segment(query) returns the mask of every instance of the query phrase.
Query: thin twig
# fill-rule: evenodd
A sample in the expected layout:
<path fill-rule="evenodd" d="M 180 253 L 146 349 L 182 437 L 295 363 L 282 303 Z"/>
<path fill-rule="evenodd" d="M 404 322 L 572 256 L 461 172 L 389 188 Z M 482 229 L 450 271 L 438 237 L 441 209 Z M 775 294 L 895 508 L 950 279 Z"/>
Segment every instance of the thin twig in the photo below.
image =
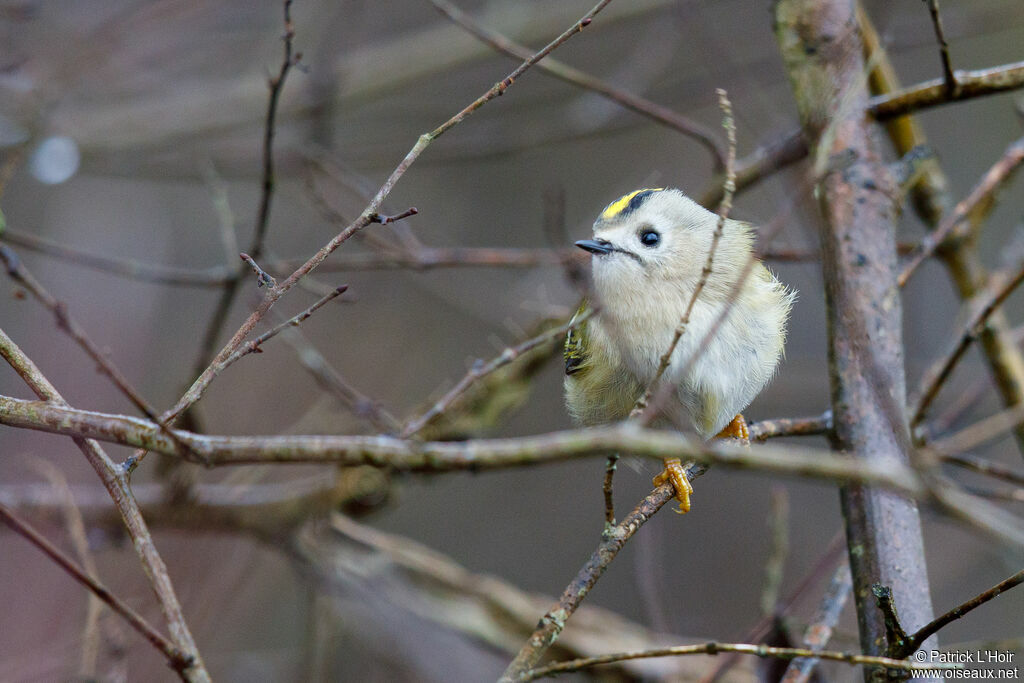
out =
<path fill-rule="evenodd" d="M 341 285 L 295 316 L 277 325 L 255 339 L 245 344 L 238 350 L 224 361 L 225 368 L 229 366 L 246 355 L 253 353 L 262 353 L 261 345 L 284 330 L 291 327 L 297 327 L 301 324 L 320 308 L 348 290 L 348 285 Z"/>
<path fill-rule="evenodd" d="M 714 160 L 716 169 L 723 169 L 727 151 L 712 129 L 644 98 L 612 86 L 605 82 L 558 60 L 550 59 L 539 63 L 538 68 L 559 80 L 596 93 L 632 111 L 694 139 L 706 148 Z M 429 0 L 441 13 L 475 37 L 497 51 L 520 60 L 528 58 L 531 50 L 480 24 L 468 14 L 446 0 Z"/>
<path fill-rule="evenodd" d="M 566 588 L 558 602 L 540 621 L 536 629 L 507 668 L 500 679 L 503 683 L 522 680 L 539 661 L 548 648 L 557 640 L 569 619 L 625 544 L 641 526 L 676 494 L 672 485 L 666 483 L 658 487 L 640 502 L 620 523 L 609 528 L 595 551 Z M 686 472 L 688 479 L 696 478 L 698 468 L 692 467 Z"/>
<path fill-rule="evenodd" d="M 827 434 L 831 428 L 831 411 L 827 411 L 823 415 L 803 418 L 781 418 L 770 420 L 764 420 L 748 424 L 749 435 L 752 441 L 764 441 L 770 438 L 778 438 L 796 436 L 811 436 Z"/>
<path fill-rule="evenodd" d="M 277 287 L 277 283 L 275 279 L 260 267 L 252 256 L 244 252 L 239 254 L 240 258 L 253 270 L 257 277 L 257 283 L 258 287 L 268 287 L 269 290 Z"/>
<path fill-rule="evenodd" d="M 1013 173 L 1024 160 L 1024 138 L 1020 138 L 1007 147 L 1002 157 L 989 169 L 967 197 L 957 204 L 953 211 L 942 220 L 938 227 L 923 238 L 918 248 L 908 258 L 897 280 L 898 286 L 903 287 L 917 268 L 935 249 L 949 241 L 966 237 L 966 231 L 961 229 L 975 208 L 987 201 L 1010 180 Z"/>
<path fill-rule="evenodd" d="M 1024 62 L 1016 62 L 987 69 L 971 71 L 958 70 L 954 72 L 954 78 L 958 86 L 953 94 L 948 93 L 945 79 L 936 79 L 914 85 L 895 93 L 873 97 L 868 101 L 867 112 L 881 122 L 899 116 L 951 102 L 960 101 L 1016 89 L 1024 87 Z"/>
<path fill-rule="evenodd" d="M 735 189 L 736 130 L 731 104 L 724 89 L 716 89 L 720 107 L 723 113 L 723 125 L 726 129 L 728 142 L 728 152 L 726 160 L 723 197 L 719 207 L 717 223 L 712 238 L 710 247 L 701 274 L 684 312 L 675 330 L 669 346 L 660 358 L 655 374 L 634 407 L 631 416 L 636 418 L 640 423 L 646 425 L 656 416 L 657 402 L 651 403 L 651 398 L 660 387 L 661 379 L 668 367 L 675 350 L 689 323 L 692 312 L 697 301 L 713 271 L 713 262 L 732 204 L 732 199 Z"/>
<path fill-rule="evenodd" d="M 940 47 L 940 52 L 943 74 L 943 78 L 946 96 L 950 98 L 954 98 L 957 90 L 957 82 L 956 77 L 952 68 L 949 52 L 949 47 L 946 39 L 940 14 L 938 0 L 926 0 L 929 10 L 936 37 Z"/>
<path fill-rule="evenodd" d="M 277 75 L 268 79 L 269 94 L 263 132 L 261 195 L 255 222 L 254 233 L 247 252 L 251 258 L 241 257 L 257 272 L 260 286 L 276 289 L 276 282 L 256 265 L 256 260 L 263 256 L 276 180 L 274 172 L 273 142 L 275 137 L 277 110 L 287 75 L 296 62 L 301 58 L 301 54 L 293 55 L 294 28 L 291 17 L 292 0 L 283 0 L 283 58 Z M 194 374 L 198 374 L 212 362 L 217 341 L 239 291 L 245 272 L 244 268 L 238 268 L 222 292 L 206 328 L 195 365 Z M 141 461 L 144 454 L 137 454 L 137 460 Z M 173 420 L 169 414 L 164 419 Z"/>
<path fill-rule="evenodd" d="M 952 434 L 941 439 L 935 440 L 928 444 L 929 449 L 938 453 L 942 456 L 966 452 L 1002 435 L 1024 421 L 1024 403 L 1000 411 L 994 414 L 976 421 Z"/>
<path fill-rule="evenodd" d="M 273 143 L 276 130 L 276 118 L 280 97 L 287 76 L 292 67 L 301 59 L 301 53 L 293 56 L 294 27 L 290 15 L 292 0 L 283 0 L 283 11 L 284 34 L 282 38 L 283 46 L 283 57 L 277 76 L 270 78 L 268 84 L 270 93 L 267 108 L 264 129 L 262 191 L 253 239 L 249 251 L 254 259 L 260 258 L 263 252 L 276 180 L 274 170 Z"/>
<path fill-rule="evenodd" d="M 960 467 L 988 476 L 1006 481 L 1024 487 L 1024 472 L 1014 469 L 993 461 L 972 456 L 959 454 L 948 454 L 940 457 L 943 462 Z"/>
<path fill-rule="evenodd" d="M 1008 270 L 992 274 L 984 292 L 979 293 L 974 299 L 965 303 L 965 307 L 969 312 L 960 330 L 954 338 L 947 351 L 934 362 L 923 375 L 917 393 L 909 402 L 912 427 L 923 420 L 926 412 L 958 363 L 964 356 L 970 345 L 981 334 L 982 328 L 991 315 L 995 312 L 1024 279 L 1024 264 L 1020 264 L 1014 272 Z"/>
<path fill-rule="evenodd" d="M 511 680 L 528 681 L 557 674 L 574 671 L 593 666 L 634 659 L 671 656 L 698 655 L 711 655 L 732 652 L 766 658 L 789 660 L 805 657 L 812 657 L 851 664 L 913 672 L 940 669 L 962 669 L 962 664 L 922 664 L 902 659 L 864 655 L 853 653 L 795 648 L 773 647 L 761 644 L 725 643 L 712 642 L 703 644 L 682 646 L 637 652 L 624 652 L 563 662 L 527 671 L 521 677 Z"/>
<path fill-rule="evenodd" d="M 987 377 L 978 377 L 971 384 L 958 391 L 952 402 L 940 413 L 925 423 L 917 425 L 913 431 L 915 441 L 925 443 L 932 441 L 950 432 L 955 424 L 969 412 L 979 405 L 979 401 L 991 391 L 991 380 Z"/>
<path fill-rule="evenodd" d="M 123 395 L 141 412 L 152 421 L 160 423 L 166 434 L 174 439 L 174 433 L 159 420 L 155 407 L 150 404 L 107 356 L 89 337 L 84 330 L 70 314 L 66 304 L 58 300 L 30 273 L 16 254 L 4 245 L 0 244 L 0 259 L 10 277 L 30 292 L 34 298 L 55 316 L 57 327 L 68 335 L 96 364 L 100 373 L 106 376 Z"/>
<path fill-rule="evenodd" d="M 375 214 L 370 218 L 372 223 L 387 224 L 394 223 L 418 214 L 418 209 L 415 207 L 411 207 L 404 211 L 394 215 L 389 215 Z"/>
<path fill-rule="evenodd" d="M 33 234 L 19 232 L 8 228 L 0 234 L 0 241 L 19 247 L 69 262 L 75 265 L 135 280 L 171 285 L 220 288 L 226 285 L 231 278 L 226 268 L 220 267 L 205 269 L 193 269 L 144 263 L 125 258 L 117 258 L 93 253 L 54 242 Z"/>
<path fill-rule="evenodd" d="M 605 513 L 606 530 L 615 525 L 614 491 L 613 486 L 614 480 L 614 476 L 620 456 L 613 453 L 608 456 L 606 461 L 605 476 L 602 490 L 604 495 Z"/>
<path fill-rule="evenodd" d="M 962 617 L 981 605 L 1024 582 L 1024 569 L 1012 576 L 943 614 L 911 635 L 906 638 L 906 645 L 903 649 L 908 655 L 918 649 L 924 641 L 950 623 Z"/>
<path fill-rule="evenodd" d="M 368 396 L 352 385 L 305 337 L 299 330 L 291 330 L 292 333 L 285 336 L 286 342 L 295 349 L 299 361 L 312 376 L 318 385 L 336 399 L 355 416 L 366 421 L 380 432 L 392 434 L 398 431 L 401 426 L 400 421 L 378 401 Z"/>
<path fill-rule="evenodd" d="M 7 506 L 0 502 L 0 519 L 16 532 L 38 548 L 74 579 L 82 584 L 116 613 L 126 620 L 132 627 L 161 652 L 175 670 L 180 672 L 193 664 L 192 658 L 184 653 L 133 609 L 85 571 L 71 558 L 65 554 L 26 522 L 22 520 Z"/>
<path fill-rule="evenodd" d="M 852 591 L 852 579 L 848 564 L 844 562 L 837 568 L 816 612 L 805 632 L 804 646 L 814 651 L 820 651 L 827 645 L 838 622 L 844 607 Z M 788 667 L 780 683 L 806 683 L 810 678 L 819 659 L 814 658 L 799 658 L 793 660 Z"/>
<path fill-rule="evenodd" d="M 106 375 L 122 394 L 126 396 L 132 404 L 151 420 L 157 420 L 157 414 L 155 408 L 145 400 L 120 371 L 88 337 L 69 312 L 67 305 L 59 301 L 29 272 L 16 254 L 6 246 L 0 244 L 0 260 L 11 278 L 26 289 L 47 309 L 55 316 L 58 329 L 67 333 L 86 353 L 97 365 L 102 375 Z"/>
<path fill-rule="evenodd" d="M 239 328 L 232 337 L 174 406 L 161 417 L 172 421 L 201 398 L 206 389 L 222 370 L 221 363 L 235 351 L 278 300 L 300 280 L 312 271 L 342 244 L 370 224 L 382 203 L 409 168 L 432 142 L 492 100 L 500 96 L 521 76 L 534 65 L 591 23 L 593 19 L 612 0 L 600 0 L 588 13 L 479 97 L 432 131 L 421 136 L 382 185 L 359 217 L 340 232 L 276 287 L 271 289 L 260 304 Z"/>
<path fill-rule="evenodd" d="M 770 510 L 768 520 L 768 525 L 771 542 L 770 551 L 765 563 L 763 585 L 761 595 L 761 610 L 763 615 L 774 615 L 777 611 L 777 607 L 789 546 L 788 526 L 789 522 L 789 500 L 785 489 L 780 486 L 774 486 L 770 493 Z"/>
<path fill-rule="evenodd" d="M 579 267 L 586 261 L 579 249 L 537 247 L 533 248 L 498 247 L 441 247 L 423 246 L 411 252 L 367 253 L 348 253 L 336 256 L 318 268 L 323 272 L 340 272 L 403 269 L 422 271 L 440 269 L 485 267 L 496 268 Z M 0 241 L 35 252 L 44 254 L 79 266 L 129 279 L 165 285 L 217 289 L 227 286 L 233 279 L 235 270 L 220 266 L 205 268 L 189 268 L 147 263 L 95 254 L 7 228 L 0 235 Z M 779 262 L 819 261 L 820 253 L 815 249 L 774 248 L 761 252 L 762 258 Z M 265 271 L 274 274 L 289 273 L 301 265 L 303 261 L 287 258 L 264 262 Z M 916 245 L 900 244 L 900 253 L 907 253 Z"/>
<path fill-rule="evenodd" d="M 84 573 L 90 576 L 98 576 L 99 572 L 87 536 L 87 528 L 80 509 L 63 472 L 49 460 L 38 458 L 29 459 L 29 465 L 40 473 L 50 484 L 46 487 L 55 502 L 53 507 L 63 516 L 67 536 Z M 100 620 L 105 612 L 102 601 L 95 595 L 90 593 L 88 597 L 82 630 L 81 658 L 78 673 L 80 677 L 92 679 L 96 677 L 96 666 L 100 645 Z M 105 505 L 109 510 L 109 496 L 101 492 Z M 14 485 L 20 488 L 26 486 L 24 482 Z M 0 502 L 4 502 L 0 496 Z"/>
<path fill-rule="evenodd" d="M 515 360 L 531 350 L 553 339 L 563 336 L 571 329 L 583 323 L 596 312 L 592 309 L 577 318 L 545 332 L 513 347 L 509 347 L 488 362 L 478 359 L 474 362 L 469 372 L 440 399 L 433 404 L 429 409 L 417 417 L 409 419 L 399 435 L 403 438 L 409 438 L 420 432 L 424 427 L 443 413 L 473 384 L 482 378 Z"/>
<path fill-rule="evenodd" d="M 802 129 L 796 128 L 762 145 L 735 163 L 735 194 L 745 190 L 779 170 L 787 167 L 805 158 L 809 151 Z M 700 197 L 699 203 L 710 210 L 720 204 L 724 196 L 725 170 L 712 177 L 707 189 Z"/>
<path fill-rule="evenodd" d="M 826 571 L 830 569 L 840 560 L 843 548 L 844 533 L 841 528 L 833 536 L 825 550 L 779 606 L 775 614 L 762 616 L 746 634 L 744 640 L 750 642 L 760 642 L 770 631 L 773 625 L 789 614 L 794 608 L 797 602 L 820 577 Z M 715 669 L 701 679 L 699 683 L 714 683 L 740 659 L 739 653 L 730 653 L 723 656 Z"/>
<path fill-rule="evenodd" d="M 1024 354 L 1012 338 L 1009 320 L 1004 312 L 995 312 L 981 331 L 981 346 L 1005 405 L 1009 406 L 1024 402 Z M 929 230 L 935 230 L 952 205 L 949 180 L 938 161 L 934 159 L 920 166 L 920 176 L 911 189 L 912 205 Z M 979 255 L 977 240 L 957 240 L 955 248 L 939 249 L 937 254 L 948 271 L 962 300 L 970 299 L 983 290 L 989 279 L 989 272 Z M 887 94 L 901 89 L 899 78 L 876 30 L 862 5 L 858 4 L 857 14 L 863 39 L 865 58 L 872 66 L 868 81 L 873 94 Z M 928 142 L 923 129 L 914 116 L 902 116 L 886 121 L 886 129 L 897 152 L 903 154 Z M 971 212 L 969 233 L 979 227 L 993 202 L 984 202 L 979 208 Z M 947 430 L 951 422 L 942 418 L 928 426 L 937 433 Z M 1014 430 L 1018 448 L 1024 453 L 1024 426 Z M 958 401 L 965 406 L 972 391 L 964 391 Z M 944 418 L 955 419 L 956 411 L 946 411 Z"/>

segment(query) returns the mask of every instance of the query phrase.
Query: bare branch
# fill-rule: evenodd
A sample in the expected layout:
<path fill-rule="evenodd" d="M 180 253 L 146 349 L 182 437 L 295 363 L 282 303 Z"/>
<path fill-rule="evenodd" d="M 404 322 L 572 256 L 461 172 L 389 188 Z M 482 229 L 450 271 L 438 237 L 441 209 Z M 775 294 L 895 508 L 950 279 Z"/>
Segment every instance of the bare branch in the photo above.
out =
<path fill-rule="evenodd" d="M 949 47 L 946 39 L 940 14 L 938 0 L 926 0 L 928 6 L 936 37 L 940 47 L 940 51 L 943 73 L 943 80 L 947 97 L 953 97 L 957 90 L 958 84 L 951 63 L 949 52 Z"/>
<path fill-rule="evenodd" d="M 943 614 L 908 637 L 902 651 L 909 654 L 918 649 L 924 641 L 950 623 L 962 617 L 981 605 L 1024 582 L 1024 569 L 1012 576 Z"/>
<path fill-rule="evenodd" d="M 198 683 L 208 683 L 210 677 L 199 654 L 168 575 L 167 569 L 153 542 L 152 537 L 130 489 L 126 472 L 114 463 L 94 439 L 70 435 L 102 481 L 119 512 L 159 604 L 174 643 L 191 661 L 190 667 L 182 671 L 183 678 Z M 65 410 L 67 404 L 56 389 L 12 340 L 0 329 L 0 354 L 22 378 L 43 402 L 37 404 Z M 166 436 L 162 426 L 152 425 L 152 433 L 161 435 L 171 449 L 177 449 L 179 441 Z"/>
<path fill-rule="evenodd" d="M 310 317 L 320 308 L 349 289 L 347 285 L 342 285 L 337 287 L 302 312 L 279 324 L 255 339 L 247 343 L 224 361 L 225 368 L 229 366 L 244 356 L 253 353 L 262 353 L 261 345 L 284 330 L 291 327 L 297 327 Z"/>
<path fill-rule="evenodd" d="M 922 377 L 919 389 L 909 402 L 912 426 L 922 421 L 926 412 L 957 364 L 963 357 L 970 345 L 981 333 L 983 325 L 1002 304 L 1024 279 L 1024 264 L 1020 264 L 1015 271 L 1003 271 L 992 275 L 984 291 L 978 294 L 973 300 L 966 302 L 965 307 L 969 311 L 964 322 L 948 350 L 933 363 Z"/>
<path fill-rule="evenodd" d="M 545 652 L 558 638 L 569 619 L 618 553 L 633 534 L 668 501 L 673 499 L 675 492 L 671 484 L 666 483 L 658 487 L 645 498 L 618 524 L 608 529 L 598 547 L 570 584 L 566 588 L 558 602 L 540 621 L 536 629 L 507 668 L 500 679 L 502 683 L 510 681 L 529 680 L 530 670 L 538 663 Z M 696 466 L 691 466 L 686 473 L 688 479 L 695 479 L 699 470 Z"/>
<path fill-rule="evenodd" d="M 283 281 L 269 291 L 259 306 L 247 319 L 171 410 L 162 416 L 165 420 L 172 421 L 201 398 L 206 389 L 222 370 L 222 362 L 233 353 L 279 299 L 321 263 L 343 243 L 370 224 L 384 200 L 409 168 L 432 142 L 487 103 L 503 94 L 526 71 L 591 23 L 593 19 L 612 0 L 601 0 L 591 10 L 554 40 L 523 63 L 482 95 L 435 129 L 421 136 L 379 189 L 359 217 L 340 232 Z"/>
<path fill-rule="evenodd" d="M 636 95 L 614 87 L 603 81 L 558 60 L 548 59 L 538 64 L 538 68 L 559 80 L 596 93 L 632 111 L 694 139 L 704 146 L 711 154 L 718 169 L 724 168 L 727 151 L 712 129 L 662 106 Z M 529 58 L 531 50 L 481 25 L 465 12 L 445 0 L 431 0 L 432 4 L 444 15 L 474 36 L 497 51 L 520 60 Z"/>
<path fill-rule="evenodd" d="M 450 390 L 429 409 L 419 416 L 408 421 L 401 432 L 401 438 L 408 438 L 418 433 L 427 425 L 442 414 L 473 384 L 487 375 L 512 362 L 534 348 L 565 335 L 570 329 L 583 323 L 593 315 L 596 310 L 592 309 L 579 317 L 536 336 L 516 346 L 507 348 L 500 354 L 488 362 L 478 359 L 467 374 Z"/>
<path fill-rule="evenodd" d="M 156 411 L 130 383 L 124 375 L 88 337 L 80 326 L 70 314 L 66 305 L 53 297 L 33 275 L 28 271 L 15 253 L 6 246 L 0 245 L 0 258 L 9 276 L 24 287 L 47 309 L 55 316 L 57 327 L 68 334 L 86 353 L 97 365 L 101 373 L 107 376 L 116 387 L 130 400 L 132 404 L 151 420 L 157 420 Z"/>
<path fill-rule="evenodd" d="M 893 94 L 873 97 L 868 101 L 867 112 L 880 121 L 951 102 L 960 101 L 1021 88 L 1024 84 L 1024 62 L 1017 62 L 988 69 L 969 71 L 958 70 L 953 73 L 957 88 L 951 96 L 948 92 L 945 79 L 936 79 L 915 85 Z"/>
<path fill-rule="evenodd" d="M 249 265 L 249 266 L 257 276 L 257 281 L 258 287 L 268 287 L 268 289 L 273 289 L 277 287 L 277 283 L 275 279 L 260 267 L 252 256 L 246 253 L 239 254 L 242 261 Z"/>
<path fill-rule="evenodd" d="M 294 28 L 291 17 L 292 0 L 283 0 L 283 55 L 278 74 L 268 79 L 269 94 L 263 129 L 262 174 L 260 201 L 255 221 L 254 233 L 247 254 L 241 254 L 242 259 L 257 273 L 259 285 L 277 289 L 277 282 L 255 264 L 263 256 L 276 180 L 274 169 L 274 149 L 273 144 L 276 131 L 276 120 L 279 103 L 287 75 L 302 55 L 293 53 Z M 245 271 L 239 267 L 223 290 L 206 328 L 195 365 L 194 375 L 210 365 L 218 339 L 240 289 Z M 164 415 L 166 421 L 172 421 L 178 416 Z M 143 454 L 137 454 L 137 460 L 141 461 Z M 230 229 L 228 225 L 221 225 L 224 230 Z"/>
<path fill-rule="evenodd" d="M 809 150 L 802 129 L 797 128 L 757 148 L 754 152 L 735 162 L 735 192 L 739 193 L 776 172 L 806 158 Z M 712 178 L 707 188 L 701 196 L 699 203 L 706 208 L 716 207 L 723 199 L 726 176 L 724 170 Z"/>
<path fill-rule="evenodd" d="M 969 235 L 963 228 L 971 214 L 977 207 L 990 200 L 1009 180 L 1018 167 L 1024 160 L 1024 138 L 1020 138 L 1008 146 L 1003 155 L 986 173 L 968 196 L 958 203 L 952 212 L 944 218 L 937 228 L 922 239 L 920 245 L 908 258 L 898 278 L 898 286 L 903 287 L 920 264 L 940 246 L 965 238 Z"/>
<path fill-rule="evenodd" d="M 711 274 L 715 255 L 731 208 L 735 184 L 736 130 L 731 105 L 726 92 L 720 88 L 716 90 L 723 115 L 723 125 L 726 129 L 728 141 L 728 152 L 726 160 L 723 197 L 718 211 L 719 215 L 703 269 L 685 310 L 675 330 L 669 346 L 660 358 L 654 377 L 648 384 L 643 394 L 637 401 L 631 414 L 642 424 L 649 424 L 660 408 L 660 401 L 651 402 L 651 398 L 661 389 L 661 380 L 670 363 L 677 346 L 688 326 L 693 309 Z"/>
<path fill-rule="evenodd" d="M 801 418 L 782 418 L 771 420 L 764 420 L 747 425 L 751 441 L 764 441 L 770 438 L 777 438 L 793 436 L 811 436 L 827 434 L 831 428 L 831 410 L 820 416 Z"/>
<path fill-rule="evenodd" d="M 770 550 L 765 562 L 763 583 L 761 595 L 761 610 L 763 615 L 775 615 L 784 573 L 784 569 L 789 549 L 789 499 L 784 488 L 775 485 L 770 492 L 770 507 L 768 521 L 768 528 L 771 541 Z"/>
<path fill-rule="evenodd" d="M 559 663 L 527 671 L 522 677 L 510 680 L 528 681 L 560 673 L 574 671 L 593 666 L 632 659 L 669 656 L 704 655 L 733 652 L 765 658 L 788 660 L 809 657 L 866 666 L 911 672 L 939 669 L 960 669 L 963 665 L 957 664 L 920 664 L 902 659 L 802 648 L 788 648 L 749 644 L 711 642 L 705 644 L 682 646 L 639 652 L 624 652 Z"/>
<path fill-rule="evenodd" d="M 750 642 L 760 642 L 769 634 L 774 623 L 790 614 L 796 603 L 822 575 L 840 561 L 843 548 L 844 534 L 842 528 L 833 535 L 826 549 L 800 580 L 797 585 L 777 608 L 773 615 L 763 615 L 755 625 L 748 631 L 743 640 Z M 713 670 L 701 679 L 700 683 L 714 683 L 741 658 L 738 653 L 727 653 Z"/>
<path fill-rule="evenodd" d="M 848 563 L 842 563 L 834 574 L 817 610 L 805 632 L 804 645 L 813 651 L 819 651 L 827 645 L 838 622 L 844 607 L 852 591 L 852 579 Z M 781 683 L 805 683 L 810 679 L 815 667 L 819 660 L 815 658 L 800 658 L 792 660 L 783 677 Z"/>
<path fill-rule="evenodd" d="M 390 224 L 418 214 L 418 209 L 415 207 L 411 207 L 397 214 L 388 216 L 389 215 L 374 214 L 371 218 L 371 222 L 382 224 Z"/>
<path fill-rule="evenodd" d="M 829 368 L 834 425 L 832 447 L 863 463 L 901 467 L 908 463 L 909 432 L 906 426 L 901 306 L 896 285 L 896 226 L 898 187 L 881 154 L 871 121 L 861 114 L 868 102 L 863 44 L 854 13 L 854 3 L 837 0 L 781 0 L 775 6 L 775 32 L 817 167 L 844 156 L 852 160 L 843 170 L 826 171 L 817 190 L 823 216 L 821 231 L 829 345 Z M 878 654 L 884 626 L 868 596 L 870 584 L 878 582 L 893 586 L 906 620 L 916 624 L 930 621 L 932 614 L 918 508 L 912 500 L 856 484 L 840 491 L 857 606 L 860 641 L 864 653 Z"/>
<path fill-rule="evenodd" d="M 1003 480 L 1024 487 L 1024 473 L 996 462 L 972 456 L 956 454 L 947 454 L 940 457 L 943 462 L 958 466 L 975 472 Z"/>
<path fill-rule="evenodd" d="M 67 556 L 32 527 L 21 519 L 7 506 L 0 502 L 0 519 L 12 529 L 38 548 L 74 579 L 83 585 L 127 622 L 157 649 L 161 652 L 171 666 L 180 673 L 193 665 L 193 658 L 182 651 L 129 606 L 75 563 L 73 559 Z"/>

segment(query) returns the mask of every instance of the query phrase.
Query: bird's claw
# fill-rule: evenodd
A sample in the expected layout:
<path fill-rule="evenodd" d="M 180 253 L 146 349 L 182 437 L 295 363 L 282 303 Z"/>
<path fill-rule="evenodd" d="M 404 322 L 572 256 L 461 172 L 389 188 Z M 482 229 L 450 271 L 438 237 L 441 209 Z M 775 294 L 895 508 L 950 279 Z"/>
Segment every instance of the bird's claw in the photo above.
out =
<path fill-rule="evenodd" d="M 693 493 L 693 489 L 688 479 L 684 468 L 679 458 L 666 458 L 664 462 L 665 470 L 653 479 L 654 486 L 659 486 L 666 482 L 670 482 L 676 491 L 676 498 L 679 503 L 678 514 L 686 514 L 690 509 L 691 505 L 689 496 Z"/>

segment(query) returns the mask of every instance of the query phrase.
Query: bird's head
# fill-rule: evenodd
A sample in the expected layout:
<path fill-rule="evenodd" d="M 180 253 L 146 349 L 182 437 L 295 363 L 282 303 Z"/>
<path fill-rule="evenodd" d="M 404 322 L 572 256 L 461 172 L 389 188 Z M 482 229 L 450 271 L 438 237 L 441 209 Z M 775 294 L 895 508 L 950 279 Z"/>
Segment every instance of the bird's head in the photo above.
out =
<path fill-rule="evenodd" d="M 595 288 L 602 299 L 617 291 L 639 294 L 645 289 L 661 290 L 666 285 L 684 288 L 695 285 L 705 262 L 719 216 L 700 206 L 677 189 L 659 189 L 636 190 L 609 204 L 594 222 L 594 239 L 577 241 L 575 245 L 591 253 Z M 720 244 L 716 259 L 730 260 L 728 239 Z"/>

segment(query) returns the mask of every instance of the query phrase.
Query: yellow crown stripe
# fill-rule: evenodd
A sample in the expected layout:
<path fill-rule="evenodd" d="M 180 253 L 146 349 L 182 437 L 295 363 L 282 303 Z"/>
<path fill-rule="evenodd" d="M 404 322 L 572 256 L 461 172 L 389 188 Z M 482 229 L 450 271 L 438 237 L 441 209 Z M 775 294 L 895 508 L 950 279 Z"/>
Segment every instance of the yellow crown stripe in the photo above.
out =
<path fill-rule="evenodd" d="M 625 195 L 607 206 L 601 214 L 601 219 L 610 219 L 622 212 L 628 207 L 631 200 L 640 193 L 661 191 L 665 188 L 641 188 Z"/>

